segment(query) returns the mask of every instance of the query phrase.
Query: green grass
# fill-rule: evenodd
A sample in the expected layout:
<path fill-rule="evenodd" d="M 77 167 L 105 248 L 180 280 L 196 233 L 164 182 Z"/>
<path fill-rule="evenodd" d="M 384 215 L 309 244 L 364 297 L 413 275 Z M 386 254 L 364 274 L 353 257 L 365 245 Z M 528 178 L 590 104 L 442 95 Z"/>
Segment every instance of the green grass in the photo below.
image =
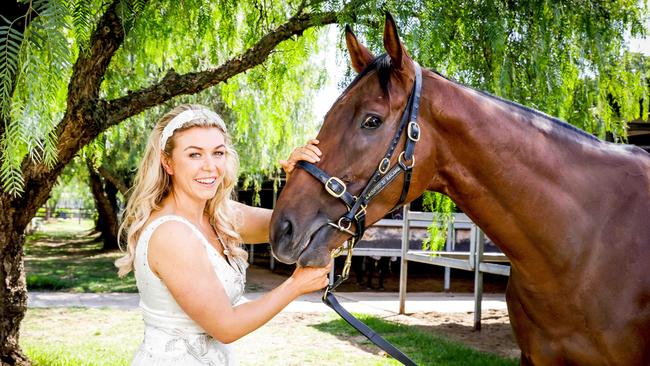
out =
<path fill-rule="evenodd" d="M 142 321 L 139 312 L 122 310 L 103 309 L 67 308 L 37 309 L 29 308 L 21 326 L 21 346 L 35 366 L 120 365 L 128 365 L 142 338 Z"/>
<path fill-rule="evenodd" d="M 419 365 L 454 365 L 463 366 L 467 365 L 480 366 L 507 365 L 519 365 L 518 361 L 491 354 L 479 352 L 461 344 L 431 334 L 416 327 L 386 321 L 376 317 L 362 314 L 355 314 L 356 317 L 397 347 Z M 348 339 L 353 337 L 360 348 L 379 349 L 342 319 L 337 318 L 333 320 L 315 325 L 315 329 Z M 395 361 L 395 365 L 401 364 Z"/>
<path fill-rule="evenodd" d="M 128 365 L 143 336 L 143 326 L 139 310 L 60 308 L 34 309 L 29 308 L 22 324 L 21 337 L 21 346 L 36 366 L 109 365 Z M 268 324 L 233 344 L 243 366 L 285 366 L 289 365 L 338 366 L 393 366 L 399 363 L 382 355 L 376 347 L 368 342 L 333 313 L 321 314 L 282 314 Z M 412 326 L 401 325 L 369 316 L 359 315 L 361 319 L 404 351 L 419 365 L 517 365 L 516 361 L 474 351 L 457 343 L 444 340 Z"/>
<path fill-rule="evenodd" d="M 94 224 L 91 220 L 71 220 L 55 220 L 44 224 L 41 230 L 27 237 L 25 248 L 25 261 L 27 285 L 28 290 L 35 290 L 81 292 L 137 292 L 134 278 L 131 274 L 122 280 L 117 275 L 117 270 L 113 264 L 116 259 L 122 255 L 119 251 L 102 252 L 102 242 L 97 239 L 97 235 L 90 235 Z"/>

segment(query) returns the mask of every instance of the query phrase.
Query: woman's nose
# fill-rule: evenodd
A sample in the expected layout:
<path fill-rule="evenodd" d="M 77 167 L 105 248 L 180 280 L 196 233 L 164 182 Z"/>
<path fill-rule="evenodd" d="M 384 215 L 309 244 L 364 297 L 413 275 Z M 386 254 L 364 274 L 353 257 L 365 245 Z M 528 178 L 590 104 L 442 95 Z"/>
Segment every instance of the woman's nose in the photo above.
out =
<path fill-rule="evenodd" d="M 216 169 L 217 164 L 217 160 L 215 157 L 209 156 L 204 159 L 203 164 L 202 166 L 203 170 L 209 170 L 211 171 Z"/>

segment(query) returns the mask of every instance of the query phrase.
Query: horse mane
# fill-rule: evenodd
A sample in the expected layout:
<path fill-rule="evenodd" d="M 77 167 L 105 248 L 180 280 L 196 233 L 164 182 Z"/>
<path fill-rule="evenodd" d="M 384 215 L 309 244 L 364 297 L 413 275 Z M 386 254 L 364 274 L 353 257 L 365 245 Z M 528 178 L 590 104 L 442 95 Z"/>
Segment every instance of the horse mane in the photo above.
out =
<path fill-rule="evenodd" d="M 600 142 L 601 140 L 594 136 L 566 122 L 535 109 L 528 107 L 516 102 L 495 95 L 485 91 L 464 85 L 441 74 L 435 70 L 431 69 L 428 70 L 443 78 L 461 87 L 469 89 L 489 98 L 508 105 L 526 113 L 543 118 L 551 122 L 555 125 L 580 135 L 594 141 Z"/>

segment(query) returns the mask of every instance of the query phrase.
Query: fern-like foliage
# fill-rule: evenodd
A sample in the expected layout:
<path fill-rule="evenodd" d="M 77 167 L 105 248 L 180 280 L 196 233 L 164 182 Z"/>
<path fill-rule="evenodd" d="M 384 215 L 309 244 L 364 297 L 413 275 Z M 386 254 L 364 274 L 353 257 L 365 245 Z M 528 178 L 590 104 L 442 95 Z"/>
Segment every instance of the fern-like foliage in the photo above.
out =
<path fill-rule="evenodd" d="M 9 114 L 9 105 L 14 85 L 14 81 L 19 70 L 19 56 L 24 34 L 15 28 L 15 23 L 22 18 L 11 21 L 4 17 L 0 16 L 1 20 L 6 24 L 0 25 L 0 111 L 3 119 L 7 119 Z"/>
<path fill-rule="evenodd" d="M 23 18 L 18 19 L 28 20 L 29 25 L 19 39 L 16 31 L 10 25 L 5 28 L 8 42 L 4 43 L 4 59 L 0 59 L 0 90 L 2 94 L 2 115 L 5 122 L 5 131 L 0 145 L 2 149 L 1 154 L 0 176 L 4 190 L 13 194 L 20 194 L 24 183 L 21 168 L 24 159 L 29 158 L 36 162 L 42 162 L 51 167 L 57 160 L 56 137 L 55 129 L 64 112 L 67 81 L 70 74 L 71 57 L 70 44 L 66 33 L 72 29 L 68 23 L 70 12 L 67 2 L 62 0 L 33 0 Z"/>
<path fill-rule="evenodd" d="M 451 224 L 453 223 L 453 213 L 456 207 L 452 200 L 447 196 L 440 193 L 426 191 L 423 197 L 423 208 L 427 211 L 434 212 L 434 218 L 428 229 L 429 236 L 422 242 L 422 249 L 434 251 L 442 250 L 447 240 L 447 234 Z"/>
<path fill-rule="evenodd" d="M 91 3 L 86 0 L 75 0 L 72 4 L 72 9 L 71 16 L 76 40 L 79 45 L 81 50 L 86 51 L 92 29 Z"/>
<path fill-rule="evenodd" d="M 623 33 L 642 33 L 640 21 L 647 13 L 645 2 L 626 0 L 613 2 L 568 0 L 531 2 L 450 0 L 250 1 L 222 0 L 215 1 L 193 0 L 119 0 L 117 9 L 125 29 L 125 41 L 112 59 L 102 83 L 101 97 L 109 101 L 158 82 L 172 67 L 177 73 L 195 72 L 217 67 L 246 51 L 271 30 L 286 22 L 298 10 L 304 14 L 352 8 L 355 14 L 340 14 L 339 19 L 357 23 L 357 33 L 364 36 L 374 52 L 382 50 L 380 9 L 390 10 L 400 24 L 404 42 L 418 61 L 462 82 L 558 116 L 593 133 L 624 132 L 624 120 L 638 113 L 639 97 L 645 93 L 644 88 L 629 88 L 645 78 L 624 68 Z M 87 48 L 95 24 L 110 3 L 104 0 L 31 0 L 25 19 L 32 19 L 22 33 L 8 20 L 0 18 L 0 108 L 5 124 L 5 133 L 0 141 L 0 179 L 5 191 L 19 193 L 23 185 L 20 167 L 26 158 L 52 166 L 57 160 L 56 127 L 65 112 L 68 86 L 73 60 Z M 151 126 L 159 116 L 180 102 L 200 102 L 216 109 L 221 102 L 229 111 L 229 126 L 241 156 L 242 172 L 251 177 L 269 176 L 277 172 L 277 161 L 315 132 L 318 124 L 312 112 L 316 92 L 327 79 L 323 60 L 331 55 L 318 54 L 324 44 L 321 29 L 310 29 L 300 36 L 279 45 L 261 65 L 197 95 L 178 97 L 133 119 L 138 126 Z M 615 111 L 606 100 L 611 97 L 622 107 Z M 104 142 L 108 147 L 112 138 L 108 135 Z M 348 56 L 338 56 L 342 64 Z"/>

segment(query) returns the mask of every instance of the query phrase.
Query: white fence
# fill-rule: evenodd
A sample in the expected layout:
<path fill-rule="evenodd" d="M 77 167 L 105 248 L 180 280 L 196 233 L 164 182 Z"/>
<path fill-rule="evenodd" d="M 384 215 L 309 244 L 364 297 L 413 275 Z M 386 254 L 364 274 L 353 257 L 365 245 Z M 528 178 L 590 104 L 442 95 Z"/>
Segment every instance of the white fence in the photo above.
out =
<path fill-rule="evenodd" d="M 399 294 L 399 314 L 405 313 L 407 293 L 408 262 L 412 261 L 445 267 L 444 289 L 449 289 L 450 277 L 450 268 L 472 271 L 475 273 L 474 290 L 475 307 L 474 320 L 474 329 L 481 330 L 481 306 L 483 291 L 483 273 L 490 273 L 507 276 L 510 274 L 510 266 L 505 264 L 510 262 L 503 253 L 484 253 L 485 237 L 481 230 L 464 214 L 455 214 L 453 221 L 449 227 L 444 251 L 432 251 L 414 250 L 409 248 L 410 234 L 411 228 L 416 225 L 429 224 L 433 221 L 434 213 L 416 212 L 410 211 L 408 205 L 404 207 L 403 218 L 402 246 Z M 470 229 L 470 240 L 469 251 L 465 252 L 454 251 L 456 229 Z"/>

